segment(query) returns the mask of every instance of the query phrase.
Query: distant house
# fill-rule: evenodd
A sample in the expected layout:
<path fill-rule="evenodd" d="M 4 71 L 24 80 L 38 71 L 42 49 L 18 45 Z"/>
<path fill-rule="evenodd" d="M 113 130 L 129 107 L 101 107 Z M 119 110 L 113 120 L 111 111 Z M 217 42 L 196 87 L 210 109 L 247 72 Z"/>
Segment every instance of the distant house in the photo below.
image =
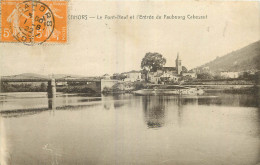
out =
<path fill-rule="evenodd" d="M 211 72 L 209 66 L 205 66 L 205 67 L 200 68 L 202 67 L 198 68 L 196 68 L 193 70 L 197 73 L 210 73 Z"/>
<path fill-rule="evenodd" d="M 141 81 L 142 80 L 142 76 L 141 71 L 133 71 L 135 70 L 131 71 L 126 73 L 123 73 L 128 77 L 124 80 L 127 81 L 132 81 L 130 82 Z"/>
<path fill-rule="evenodd" d="M 160 76 L 161 77 L 163 73 L 154 72 L 150 72 L 148 75 L 148 79 L 151 83 L 158 84 L 159 84 L 160 80 Z"/>
<path fill-rule="evenodd" d="M 174 73 L 169 72 L 171 73 L 166 72 L 165 71 L 161 77 L 162 80 L 167 81 L 172 81 L 177 82 L 179 80 L 180 76 Z"/>
<path fill-rule="evenodd" d="M 220 71 L 220 76 L 226 78 L 238 78 L 239 76 L 239 72 L 232 72 L 226 71 L 222 71 L 221 73 Z"/>
<path fill-rule="evenodd" d="M 163 67 L 161 70 L 166 73 L 176 73 L 177 75 L 177 71 L 176 67 Z"/>
<path fill-rule="evenodd" d="M 160 72 L 150 72 L 148 76 L 148 80 L 152 83 L 157 84 L 163 83 L 171 81 L 176 82 L 178 82 L 180 77 L 178 74 L 169 72 L 162 72 L 158 71 Z"/>
<path fill-rule="evenodd" d="M 192 78 L 197 78 L 197 74 L 196 73 L 192 71 L 189 71 L 187 72 L 182 73 L 182 76 L 186 77 L 184 76 L 190 76 Z"/>

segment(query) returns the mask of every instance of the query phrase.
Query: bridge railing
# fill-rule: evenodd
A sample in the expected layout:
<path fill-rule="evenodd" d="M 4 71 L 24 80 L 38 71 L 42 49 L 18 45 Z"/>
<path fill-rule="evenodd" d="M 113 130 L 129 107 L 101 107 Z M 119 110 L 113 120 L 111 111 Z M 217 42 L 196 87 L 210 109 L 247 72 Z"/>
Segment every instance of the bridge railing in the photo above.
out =
<path fill-rule="evenodd" d="M 46 82 L 48 83 L 47 90 L 48 96 L 49 98 L 53 98 L 56 97 L 56 82 L 92 82 L 101 83 L 101 80 L 95 79 L 83 79 L 85 78 L 77 79 L 65 79 L 67 78 L 59 79 L 55 79 L 51 78 L 47 79 L 40 79 L 36 78 L 26 79 L 5 78 L 1 78 L 0 81 L 1 83 L 16 82 Z"/>

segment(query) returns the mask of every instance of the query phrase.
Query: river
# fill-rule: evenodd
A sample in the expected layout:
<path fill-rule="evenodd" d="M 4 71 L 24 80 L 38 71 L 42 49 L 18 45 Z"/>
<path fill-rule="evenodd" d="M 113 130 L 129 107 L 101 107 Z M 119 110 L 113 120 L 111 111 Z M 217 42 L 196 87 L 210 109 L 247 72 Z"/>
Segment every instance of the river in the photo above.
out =
<path fill-rule="evenodd" d="M 115 165 L 128 165 L 132 164 L 141 165 L 232 165 L 254 165 L 260 162 L 260 112 L 257 98 L 252 95 L 230 94 L 218 93 L 199 96 L 137 96 L 130 94 L 91 97 L 82 95 L 58 93 L 56 99 L 48 99 L 46 93 L 0 93 L 1 123 L 1 165 L 90 165 Z"/>

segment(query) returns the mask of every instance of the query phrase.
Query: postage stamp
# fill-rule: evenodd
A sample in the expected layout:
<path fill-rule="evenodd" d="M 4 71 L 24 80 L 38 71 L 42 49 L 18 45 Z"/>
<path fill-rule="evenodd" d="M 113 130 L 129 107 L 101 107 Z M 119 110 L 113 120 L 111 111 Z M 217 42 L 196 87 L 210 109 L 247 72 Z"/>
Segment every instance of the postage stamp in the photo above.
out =
<path fill-rule="evenodd" d="M 2 0 L 1 3 L 1 42 L 21 42 L 27 45 L 41 44 L 45 42 L 50 43 L 67 43 L 67 19 L 68 1 L 51 1 L 47 0 L 43 1 L 29 0 L 30 1 L 12 0 Z"/>

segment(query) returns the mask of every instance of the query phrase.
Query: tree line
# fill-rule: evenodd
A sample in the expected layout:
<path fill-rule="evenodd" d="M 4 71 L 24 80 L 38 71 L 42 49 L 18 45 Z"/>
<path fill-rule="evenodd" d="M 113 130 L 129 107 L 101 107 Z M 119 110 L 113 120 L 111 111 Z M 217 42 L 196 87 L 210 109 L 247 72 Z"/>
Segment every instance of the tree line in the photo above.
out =
<path fill-rule="evenodd" d="M 1 83 L 1 92 L 46 92 L 47 90 L 47 85 L 46 83 L 42 83 L 38 85 L 36 85 L 32 83 Z"/>

